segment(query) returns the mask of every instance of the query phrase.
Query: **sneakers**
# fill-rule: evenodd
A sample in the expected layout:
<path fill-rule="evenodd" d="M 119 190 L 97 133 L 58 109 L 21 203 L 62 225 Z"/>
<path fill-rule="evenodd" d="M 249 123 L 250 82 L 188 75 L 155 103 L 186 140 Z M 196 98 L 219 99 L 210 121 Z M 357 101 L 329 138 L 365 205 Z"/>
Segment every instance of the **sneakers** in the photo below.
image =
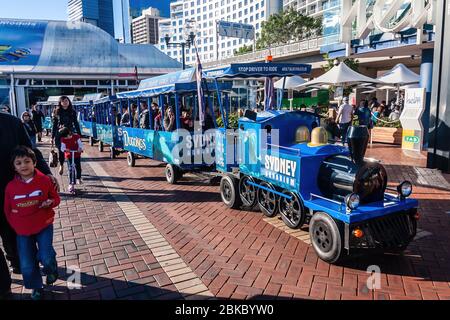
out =
<path fill-rule="evenodd" d="M 83 184 L 83 182 L 81 178 L 79 179 L 77 179 L 77 184 L 79 185 Z"/>
<path fill-rule="evenodd" d="M 54 274 L 50 274 L 46 276 L 46 285 L 51 285 L 57 281 L 58 277 L 58 273 L 52 273 Z"/>
<path fill-rule="evenodd" d="M 64 169 L 63 165 L 60 165 L 58 173 L 61 175 L 63 174 L 64 170 Z"/>
<path fill-rule="evenodd" d="M 32 300 L 37 301 L 42 300 L 43 293 L 43 289 L 42 288 L 40 289 L 33 289 L 31 294 L 31 298 Z"/>
<path fill-rule="evenodd" d="M 75 188 L 74 185 L 70 184 L 68 188 L 69 193 L 74 193 L 75 192 Z"/>

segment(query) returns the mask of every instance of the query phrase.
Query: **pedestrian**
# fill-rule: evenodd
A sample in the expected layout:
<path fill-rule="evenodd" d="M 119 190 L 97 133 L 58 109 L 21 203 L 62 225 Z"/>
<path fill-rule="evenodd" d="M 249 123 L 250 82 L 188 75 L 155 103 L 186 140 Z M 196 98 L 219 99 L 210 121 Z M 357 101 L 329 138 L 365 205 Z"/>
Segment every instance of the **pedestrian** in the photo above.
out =
<path fill-rule="evenodd" d="M 355 112 L 355 114 L 358 118 L 359 122 L 359 125 L 363 125 L 368 127 L 370 130 L 371 128 L 372 123 L 371 118 L 371 112 L 369 108 L 368 109 L 368 105 L 365 100 L 361 101 L 359 106 Z"/>
<path fill-rule="evenodd" d="M 73 185 L 77 182 L 78 184 L 82 184 L 81 175 L 82 175 L 81 162 L 81 153 L 83 150 L 83 144 L 81 140 L 81 136 L 77 134 L 72 132 L 69 128 L 65 127 L 59 131 L 59 135 L 61 138 L 61 151 L 64 152 L 64 156 L 67 161 L 69 169 L 72 162 L 72 156 L 71 151 L 76 151 L 74 154 L 74 162 L 76 170 L 76 177 L 77 181 L 73 181 L 73 177 L 70 176 L 71 182 L 70 180 L 69 192 L 73 192 Z"/>
<path fill-rule="evenodd" d="M 390 113 L 389 118 L 390 121 L 398 121 L 400 117 L 400 108 L 397 104 L 394 108 L 394 110 Z"/>
<path fill-rule="evenodd" d="M 16 274 L 20 274 L 20 266 L 19 257 L 17 253 L 17 249 L 16 234 L 7 221 L 3 211 L 4 205 L 4 194 L 6 186 L 14 177 L 14 171 L 10 164 L 12 154 L 15 148 L 20 145 L 31 147 L 31 142 L 21 121 L 17 118 L 9 114 L 4 113 L 0 113 L 0 144 L 2 147 L 2 152 L 0 152 L 0 186 L 0 235 L 5 252 L 6 258 L 9 262 L 11 267 L 11 271 Z M 5 297 L 10 291 L 11 280 L 10 275 L 10 271 L 3 252 L 0 248 L 0 299 Z M 41 172 L 49 176 L 55 185 L 55 188 L 58 188 L 56 179 L 51 175 L 51 172 L 39 149 L 34 150 L 37 160 L 36 168 Z"/>
<path fill-rule="evenodd" d="M 66 96 L 61 96 L 59 99 L 58 105 L 54 113 L 52 131 L 52 145 L 55 144 L 59 151 L 58 158 L 60 165 L 59 170 L 59 174 L 62 175 L 64 168 L 64 154 L 61 150 L 61 138 L 59 135 L 59 130 L 65 127 L 69 128 L 70 131 L 74 133 L 81 134 L 81 132 L 76 113 L 69 98 Z"/>
<path fill-rule="evenodd" d="M 336 120 L 336 123 L 338 123 L 341 134 L 341 140 L 343 145 L 345 145 L 347 138 L 347 133 L 348 129 L 352 122 L 353 114 L 353 108 L 349 103 L 349 98 L 344 96 L 343 101 L 343 102 L 339 108 Z"/>
<path fill-rule="evenodd" d="M 32 147 L 35 148 L 36 146 L 36 142 L 37 130 L 34 122 L 31 117 L 30 113 L 27 111 L 26 111 L 22 113 L 21 118 L 22 121 L 29 136 L 32 143 Z"/>
<path fill-rule="evenodd" d="M 38 107 L 37 103 L 33 103 L 32 106 L 32 119 L 35 125 L 37 133 L 37 136 L 38 142 L 41 142 L 43 129 L 43 122 L 45 118 L 45 117 L 41 109 L 39 108 Z"/>
<path fill-rule="evenodd" d="M 378 107 L 373 107 L 372 110 L 372 121 L 375 126 L 378 122 L 380 115 L 381 117 L 380 112 Z"/>
<path fill-rule="evenodd" d="M 20 267 L 25 288 L 32 289 L 31 298 L 35 300 L 40 300 L 43 292 L 43 285 L 39 262 L 43 265 L 43 272 L 47 275 L 46 284 L 50 285 L 57 281 L 58 276 L 56 254 L 52 244 L 53 240 L 53 223 L 55 213 L 53 209 L 59 205 L 60 198 L 50 178 L 35 168 L 37 161 L 35 153 L 27 146 L 19 146 L 13 151 L 12 162 L 16 175 L 14 179 L 8 183 L 5 190 L 4 211 L 8 222 L 17 234 L 17 248 L 20 261 Z"/>

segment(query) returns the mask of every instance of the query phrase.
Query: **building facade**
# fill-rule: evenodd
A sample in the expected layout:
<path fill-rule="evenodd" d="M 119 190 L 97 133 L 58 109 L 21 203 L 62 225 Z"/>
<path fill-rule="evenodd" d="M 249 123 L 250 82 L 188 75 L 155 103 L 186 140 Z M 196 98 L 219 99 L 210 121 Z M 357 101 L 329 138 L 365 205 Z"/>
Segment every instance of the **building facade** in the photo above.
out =
<path fill-rule="evenodd" d="M 212 61 L 233 56 L 234 51 L 245 45 L 249 46 L 254 44 L 253 40 L 249 40 L 227 37 L 217 36 L 216 22 L 222 20 L 239 23 L 249 24 L 254 26 L 256 34 L 260 33 L 262 22 L 267 20 L 271 14 L 279 12 L 282 7 L 282 0 L 178 0 L 170 4 L 170 18 L 166 19 L 160 20 L 159 35 L 159 48 L 164 52 L 173 58 L 182 61 L 182 53 L 180 47 L 167 46 L 164 38 L 166 34 L 170 36 L 172 42 L 176 42 L 185 41 L 189 32 L 194 31 L 196 35 L 196 42 L 201 60 L 204 62 Z M 192 47 L 186 50 L 186 63 L 191 64 L 195 63 L 195 51 Z"/>
<path fill-rule="evenodd" d="M 142 12 L 142 15 L 132 20 L 132 39 L 134 44 L 157 44 L 159 40 L 159 34 L 158 23 L 161 18 L 159 10 L 155 8 L 148 8 Z"/>
<path fill-rule="evenodd" d="M 137 88 L 137 81 L 150 77 L 180 70 L 181 64 L 164 54 L 153 45 L 142 45 L 120 44 L 109 34 L 91 24 L 78 22 L 1 19 L 0 20 L 0 36 L 4 45 L 0 52 L 0 105 L 6 104 L 10 106 L 14 114 L 19 114 L 34 101 L 46 101 L 48 96 L 67 95 L 73 95 L 80 97 L 89 93 L 101 93 L 108 95 L 113 93 Z"/>
<path fill-rule="evenodd" d="M 69 21 L 77 21 L 86 22 L 94 25 L 102 29 L 114 37 L 115 32 L 114 27 L 114 15 L 113 0 L 68 0 L 68 13 Z"/>

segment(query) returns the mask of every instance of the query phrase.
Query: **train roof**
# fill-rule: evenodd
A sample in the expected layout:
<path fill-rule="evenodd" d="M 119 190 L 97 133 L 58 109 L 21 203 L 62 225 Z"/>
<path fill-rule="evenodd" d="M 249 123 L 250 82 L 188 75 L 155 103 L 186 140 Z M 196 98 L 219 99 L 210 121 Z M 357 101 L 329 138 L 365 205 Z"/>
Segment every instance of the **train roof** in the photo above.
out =
<path fill-rule="evenodd" d="M 203 76 L 210 79 L 231 78 L 235 79 L 240 78 L 250 78 L 273 77 L 282 77 L 300 75 L 308 75 L 311 71 L 311 65 L 307 64 L 277 63 L 238 63 L 234 64 L 231 64 L 227 66 L 219 68 L 215 68 L 203 71 Z"/>

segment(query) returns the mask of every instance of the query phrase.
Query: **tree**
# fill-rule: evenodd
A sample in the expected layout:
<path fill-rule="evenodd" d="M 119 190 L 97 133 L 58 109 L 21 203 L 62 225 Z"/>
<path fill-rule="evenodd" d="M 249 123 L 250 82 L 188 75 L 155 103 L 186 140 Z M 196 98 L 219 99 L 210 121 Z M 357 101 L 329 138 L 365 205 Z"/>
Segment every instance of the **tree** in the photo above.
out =
<path fill-rule="evenodd" d="M 322 23 L 321 19 L 316 18 L 303 15 L 298 11 L 292 8 L 288 8 L 288 9 L 270 16 L 268 20 L 262 23 L 261 35 L 257 42 L 257 48 L 261 49 L 276 46 L 283 45 L 293 41 L 299 41 L 320 35 L 322 31 Z"/>
<path fill-rule="evenodd" d="M 253 51 L 253 47 L 252 45 L 246 46 L 248 45 L 244 45 L 238 49 L 234 51 L 234 55 L 237 56 L 235 55 L 240 55 L 252 52 Z"/>

